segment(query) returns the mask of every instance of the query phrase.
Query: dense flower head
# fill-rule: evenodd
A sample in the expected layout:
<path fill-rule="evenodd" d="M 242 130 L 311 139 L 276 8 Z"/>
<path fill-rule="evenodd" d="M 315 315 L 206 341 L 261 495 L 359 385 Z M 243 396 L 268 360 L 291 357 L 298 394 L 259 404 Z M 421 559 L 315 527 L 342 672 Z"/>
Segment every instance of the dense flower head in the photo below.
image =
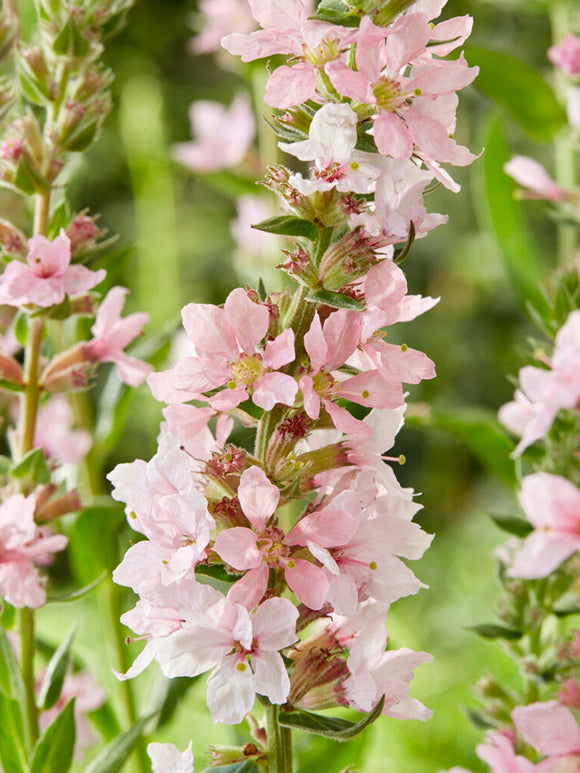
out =
<path fill-rule="evenodd" d="M 61 229 L 60 234 L 52 242 L 43 236 L 38 235 L 31 238 L 28 243 L 28 250 L 25 264 L 19 260 L 11 261 L 0 278 L 0 303 L 13 306 L 31 305 L 41 307 L 47 307 L 62 303 L 67 295 L 72 296 L 83 294 L 104 280 L 106 273 L 102 268 L 95 272 L 81 265 L 71 265 L 71 242 L 65 231 Z"/>

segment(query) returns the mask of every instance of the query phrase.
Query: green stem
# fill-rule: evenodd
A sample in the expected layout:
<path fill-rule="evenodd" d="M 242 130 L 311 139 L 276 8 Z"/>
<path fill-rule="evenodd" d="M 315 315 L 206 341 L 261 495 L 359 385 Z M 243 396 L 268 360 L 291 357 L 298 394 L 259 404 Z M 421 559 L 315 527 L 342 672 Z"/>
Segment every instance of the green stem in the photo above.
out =
<path fill-rule="evenodd" d="M 268 773 L 292 773 L 292 757 L 291 732 L 289 728 L 281 727 L 278 722 L 279 710 L 279 706 L 270 704 L 266 710 L 266 727 L 268 743 Z"/>
<path fill-rule="evenodd" d="M 35 691 L 34 660 L 35 651 L 34 632 L 34 614 L 32 609 L 25 607 L 20 610 L 20 635 L 21 667 L 26 696 L 27 734 L 31 748 L 39 737 L 38 720 L 38 711 L 36 706 Z"/>
<path fill-rule="evenodd" d="M 555 165 L 555 179 L 558 184 L 566 189 L 575 187 L 575 152 L 568 132 L 559 132 L 554 141 Z M 571 262 L 577 249 L 578 230 L 576 226 L 561 222 L 557 223 L 557 245 L 558 265 L 565 266 Z M 550 20 L 552 31 L 552 39 L 555 44 L 559 43 L 570 30 L 570 18 L 566 0 L 553 0 L 550 4 Z M 557 96 L 562 103 L 566 102 L 568 89 L 570 84 L 566 74 L 557 67 L 554 67 L 554 87 Z"/>

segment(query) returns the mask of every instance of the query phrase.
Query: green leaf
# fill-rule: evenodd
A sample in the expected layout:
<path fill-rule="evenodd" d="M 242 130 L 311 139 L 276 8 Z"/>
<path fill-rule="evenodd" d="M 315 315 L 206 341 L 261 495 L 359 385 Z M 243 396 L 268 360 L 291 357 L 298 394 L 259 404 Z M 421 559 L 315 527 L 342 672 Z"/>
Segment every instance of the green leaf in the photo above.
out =
<path fill-rule="evenodd" d="M 448 432 L 463 442 L 481 462 L 485 468 L 494 473 L 510 486 L 514 488 L 517 482 L 514 462 L 509 456 L 514 447 L 503 433 L 500 425 L 495 418 L 494 412 L 470 408 L 464 408 L 448 413 L 433 411 L 424 416 L 408 414 L 406 418 L 407 426 L 423 426 L 442 430 Z"/>
<path fill-rule="evenodd" d="M 523 636 L 523 632 L 513 628 L 493 623 L 483 623 L 472 626 L 466 626 L 465 629 L 471 631 L 484 638 L 489 639 L 503 639 L 513 641 L 518 640 Z"/>
<path fill-rule="evenodd" d="M 226 571 L 221 564 L 205 565 L 207 564 L 200 564 L 195 567 L 195 574 L 209 577 L 230 584 L 237 581 L 241 577 L 237 574 L 231 574 Z"/>
<path fill-rule="evenodd" d="M 260 277 L 258 283 L 258 289 L 257 287 L 259 297 L 261 302 L 264 303 L 267 299 L 268 294 L 264 283 L 262 277 Z"/>
<path fill-rule="evenodd" d="M 125 520 L 121 506 L 116 505 L 88 507 L 81 511 L 72 528 L 69 537 L 69 552 L 71 563 L 75 577 L 86 586 L 96 581 L 101 582 L 103 573 L 108 574 L 111 566 L 115 565 L 118 561 L 116 545 L 116 535 L 124 524 Z"/>
<path fill-rule="evenodd" d="M 313 241 L 317 239 L 319 232 L 318 227 L 309 221 L 298 217 L 287 215 L 282 215 L 267 219 L 257 224 L 252 225 L 252 228 L 258 230 L 270 233 L 288 236 L 303 237 Z"/>
<path fill-rule="evenodd" d="M 65 603 L 77 600 L 83 597 L 101 584 L 109 574 L 105 569 L 95 580 L 76 590 L 61 594 L 57 596 L 49 596 L 47 600 L 50 603 Z"/>
<path fill-rule="evenodd" d="M 88 54 L 90 47 L 89 43 L 85 36 L 81 33 L 76 24 L 72 15 L 69 15 L 67 22 L 54 41 L 53 46 L 54 52 L 58 55 L 67 56 L 71 56 L 75 58 L 83 58 Z"/>
<path fill-rule="evenodd" d="M 118 720 L 110 702 L 105 702 L 102 706 L 88 714 L 91 721 L 102 735 L 106 741 L 111 741 L 122 731 Z"/>
<path fill-rule="evenodd" d="M 140 720 L 127 731 L 118 736 L 110 743 L 88 764 L 83 773 L 117 773 L 131 753 L 136 744 L 149 717 Z"/>
<path fill-rule="evenodd" d="M 548 141 L 567 121 L 566 112 L 559 103 L 552 89 L 535 69 L 513 57 L 499 52 L 468 46 L 464 49 L 466 57 L 470 65 L 479 66 L 480 72 L 473 85 L 508 111 L 520 124 L 525 131 L 535 140 Z"/>
<path fill-rule="evenodd" d="M 75 737 L 74 698 L 67 704 L 54 721 L 43 734 L 36 745 L 31 765 L 31 773 L 65 773 L 69 770 L 72 763 Z"/>
<path fill-rule="evenodd" d="M 65 197 L 60 205 L 55 210 L 52 215 L 49 232 L 49 238 L 52 242 L 59 234 L 61 229 L 66 229 L 71 218 L 70 208 Z"/>
<path fill-rule="evenodd" d="M 288 142 L 293 142 L 302 141 L 308 138 L 308 134 L 295 127 L 287 125 L 276 118 L 277 117 L 271 118 L 266 115 L 261 116 L 265 122 L 271 129 L 278 138 Z"/>
<path fill-rule="evenodd" d="M 19 666 L 14 649 L 4 629 L 0 626 L 0 691 L 5 694 L 8 698 L 12 698 L 18 701 L 24 701 L 25 691 Z"/>
<path fill-rule="evenodd" d="M 344 295 L 340 293 L 328 290 L 313 290 L 307 295 L 307 300 L 327 305 L 335 308 L 360 311 L 364 309 L 364 305 L 359 301 Z"/>
<path fill-rule="evenodd" d="M 497 526 L 504 531 L 517 537 L 524 538 L 533 531 L 533 527 L 530 522 L 520 517 L 507 515 L 490 513 L 489 515 Z"/>
<path fill-rule="evenodd" d="M 488 719 L 487 719 L 483 713 L 475 710 L 468 707 L 464 707 L 464 710 L 468 718 L 473 725 L 477 728 L 481 730 L 486 730 L 491 729 L 496 727 L 496 725 Z"/>
<path fill-rule="evenodd" d="M 7 391 L 14 392 L 21 392 L 24 390 L 24 386 L 4 379 L 0 379 L 0 389 Z"/>
<path fill-rule="evenodd" d="M 279 725 L 326 737 L 336 741 L 343 742 L 355 737 L 371 724 L 380 716 L 385 700 L 384 695 L 373 709 L 368 713 L 358 723 L 339 718 L 325 716 L 304 711 L 299 711 L 288 713 L 281 712 L 279 716 Z"/>
<path fill-rule="evenodd" d="M 28 758 L 24 736 L 24 729 L 20 706 L 24 704 L 8 698 L 0 692 L 0 762 L 3 770 L 9 773 L 28 773 L 30 769 L 28 765 Z"/>
<path fill-rule="evenodd" d="M 88 149 L 95 139 L 99 128 L 99 118 L 88 123 L 82 124 L 65 139 L 62 144 L 63 149 L 70 152 L 83 152 Z"/>
<path fill-rule="evenodd" d="M 42 448 L 36 448 L 29 452 L 17 463 L 12 467 L 11 472 L 12 476 L 16 478 L 28 478 L 37 483 L 45 484 L 50 482 L 50 471 Z"/>
<path fill-rule="evenodd" d="M 512 158 L 512 153 L 506 141 L 502 125 L 497 117 L 492 117 L 485 123 L 482 141 L 485 146 L 485 152 L 478 166 L 475 187 L 478 209 L 495 239 L 499 254 L 502 258 L 508 275 L 514 287 L 524 301 L 528 301 L 539 310 L 543 309 L 546 303 L 539 289 L 545 270 L 536 247 L 536 241 L 530 232 L 523 215 L 521 205 L 516 201 L 514 196 L 516 185 L 504 171 L 503 166 Z"/>
<path fill-rule="evenodd" d="M 309 18 L 319 20 L 329 23 L 349 27 L 359 27 L 361 18 L 359 14 L 352 13 L 348 5 L 341 0 L 322 0 L 318 6 L 315 14 Z"/>
<path fill-rule="evenodd" d="M 565 617 L 569 615 L 580 613 L 580 595 L 574 592 L 566 593 L 557 600 L 552 609 L 553 613 L 558 617 Z"/>
<path fill-rule="evenodd" d="M 45 106 L 49 100 L 49 96 L 46 89 L 32 73 L 20 65 L 18 69 L 19 84 L 24 95 L 28 101 L 41 106 Z"/>
<path fill-rule="evenodd" d="M 263 767 L 259 766 L 254 760 L 246 760 L 244 761 L 226 765 L 214 766 L 205 769 L 202 773 L 263 773 Z"/>
<path fill-rule="evenodd" d="M 1 605 L 0 620 L 0 626 L 5 630 L 11 630 L 15 627 L 16 623 L 16 608 L 4 600 L 3 600 Z"/>
<path fill-rule="evenodd" d="M 160 703 L 157 725 L 157 729 L 170 722 L 180 704 L 181 701 L 185 695 L 198 680 L 196 677 L 175 677 L 170 679 L 166 678 L 161 675 L 163 680 L 162 685 L 164 693 Z"/>
<path fill-rule="evenodd" d="M 78 625 L 74 625 L 57 649 L 48 664 L 37 699 L 37 705 L 40 710 L 48 710 L 56 703 L 59 697 L 70 660 L 70 648 Z"/>
<path fill-rule="evenodd" d="M 42 194 L 47 192 L 50 188 L 50 184 L 30 163 L 25 156 L 21 156 L 19 160 L 14 179 L 13 184 L 16 188 L 27 195 L 32 195 L 38 193 Z"/>
<path fill-rule="evenodd" d="M 19 312 L 14 326 L 14 333 L 17 340 L 23 348 L 26 346 L 27 339 L 28 325 L 28 319 L 26 314 Z"/>

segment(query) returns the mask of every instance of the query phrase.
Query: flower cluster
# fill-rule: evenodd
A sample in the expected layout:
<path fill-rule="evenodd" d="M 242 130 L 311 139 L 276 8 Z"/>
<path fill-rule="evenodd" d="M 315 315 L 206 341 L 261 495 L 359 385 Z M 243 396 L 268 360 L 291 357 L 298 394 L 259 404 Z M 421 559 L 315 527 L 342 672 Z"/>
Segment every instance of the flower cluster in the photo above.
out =
<path fill-rule="evenodd" d="M 146 538 L 131 547 L 113 577 L 139 594 L 138 604 L 121 619 L 147 643 L 123 679 L 137 675 L 154 659 L 167 677 L 196 676 L 209 670 L 207 701 L 215 721 L 238 724 L 252 708 L 256 694 L 287 712 L 345 705 L 368 713 L 381 702 L 382 713 L 402 719 L 427 719 L 431 712 L 408 694 L 415 667 L 432 659 L 428 653 L 387 649 L 386 615 L 390 604 L 425 587 L 404 561 L 420 559 L 432 539 L 413 520 L 420 507 L 381 458 L 403 423 L 406 385 L 435 377 L 435 366 L 424 353 L 385 341 L 387 327 L 416 318 L 438 301 L 408 294 L 406 277 L 398 264 L 416 236 L 422 236 L 446 218 L 427 214 L 422 194 L 434 177 L 457 189 L 440 164 L 466 165 L 475 157 L 449 137 L 455 126 L 456 91 L 469 84 L 477 73 L 461 57 L 451 62 L 442 58 L 463 43 L 472 27 L 469 17 L 431 24 L 445 3 L 418 3 L 380 27 L 364 13 L 357 29 L 310 18 L 304 2 L 249 2 L 261 30 L 224 37 L 223 46 L 246 61 L 276 54 L 292 56 L 270 75 L 266 100 L 278 110 L 275 121 L 282 151 L 311 165 L 308 178 L 281 165 L 270 167 L 265 184 L 279 195 L 286 214 L 256 227 L 296 239 L 282 268 L 300 284 L 294 294 L 237 288 L 230 293 L 222 307 L 191 302 L 181 312 L 189 350 L 171 369 L 148 376 L 154 397 L 167 404 L 157 452 L 151 460 L 120 464 L 110 475 L 114 498 L 125 503 L 129 525 Z M 257 429 L 253 451 L 229 441 L 237 422 Z M 200 153 L 200 145 L 179 150 L 184 161 Z M 197 137 L 204 137 L 200 111 L 194 112 Z"/>

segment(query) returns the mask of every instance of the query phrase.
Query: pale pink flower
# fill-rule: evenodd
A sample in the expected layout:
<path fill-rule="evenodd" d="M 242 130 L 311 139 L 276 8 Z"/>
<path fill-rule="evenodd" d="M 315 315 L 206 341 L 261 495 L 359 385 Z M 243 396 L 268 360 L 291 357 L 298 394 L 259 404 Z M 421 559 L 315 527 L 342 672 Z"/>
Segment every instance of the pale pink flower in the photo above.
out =
<path fill-rule="evenodd" d="M 494 731 L 487 734 L 486 743 L 480 744 L 476 747 L 476 752 L 479 758 L 486 762 L 490 767 L 490 773 L 532 773 L 536 770 L 536 766 L 524 757 L 520 755 L 516 755 L 514 748 L 514 736 L 513 731 Z"/>
<path fill-rule="evenodd" d="M 521 390 L 516 391 L 515 400 L 503 406 L 499 412 L 500 421 L 515 433 L 521 435 L 521 440 L 512 454 L 517 457 L 523 450 L 546 434 L 560 410 L 576 408 L 580 400 L 580 311 L 575 311 L 570 313 L 565 323 L 557 333 L 550 370 L 527 366 L 520 370 L 519 377 Z"/>
<path fill-rule="evenodd" d="M 94 272 L 82 265 L 71 265 L 71 247 L 69 238 L 63 228 L 60 234 L 52 242 L 43 236 L 37 235 L 29 240 L 26 263 L 16 260 L 11 261 L 0 278 L 0 303 L 12 306 L 32 305 L 46 307 L 62 303 L 67 295 L 72 296 L 85 293 L 105 279 L 106 271 L 102 269 Z"/>
<path fill-rule="evenodd" d="M 291 54 L 295 63 L 290 66 L 282 65 L 271 74 L 266 89 L 266 102 L 273 107 L 285 109 L 316 98 L 316 69 L 339 55 L 341 48 L 341 34 L 345 33 L 344 28 L 308 18 L 311 12 L 311 4 L 300 0 L 249 0 L 252 13 L 262 28 L 250 34 L 232 34 L 222 38 L 222 45 L 229 53 L 240 56 L 246 62 L 278 54 Z"/>
<path fill-rule="evenodd" d="M 237 494 L 243 511 L 254 528 L 234 527 L 222 531 L 215 540 L 214 549 L 223 560 L 236 570 L 246 571 L 244 577 L 233 586 L 229 594 L 230 599 L 251 609 L 260 602 L 267 588 L 270 568 L 283 568 L 287 584 L 301 602 L 311 609 L 320 609 L 325 601 L 329 585 L 324 573 L 319 566 L 307 560 L 293 557 L 290 547 L 298 544 L 311 545 L 309 541 L 296 537 L 296 527 L 286 536 L 276 523 L 268 525 L 277 507 L 280 495 L 277 487 L 270 483 L 260 468 L 252 466 L 242 474 Z M 319 534 L 310 533 L 311 540 L 322 539 L 325 545 L 339 545 L 348 540 L 357 528 L 357 522 L 345 513 L 332 511 L 325 513 L 321 511 L 301 519 L 302 528 Z"/>
<path fill-rule="evenodd" d="M 185 402 L 194 399 L 207 399 L 212 409 L 226 411 L 236 407 L 251 395 L 254 403 L 265 410 L 271 410 L 276 403 L 292 405 L 299 386 L 291 375 L 276 371 L 295 359 L 293 330 L 286 329 L 274 339 L 261 343 L 266 338 L 269 325 L 269 312 L 267 306 L 253 302 L 242 288 L 230 292 L 223 308 L 205 304 L 188 304 L 182 311 L 183 324 L 196 352 L 195 356 L 184 358 L 174 369 L 151 375 L 148 382 L 156 399 L 171 403 Z M 227 385 L 226 389 L 206 398 L 203 393 Z"/>
<path fill-rule="evenodd" d="M 580 37 L 574 35 L 569 33 L 560 43 L 549 48 L 547 54 L 550 61 L 569 76 L 574 77 L 580 74 Z"/>
<path fill-rule="evenodd" d="M 191 41 L 190 46 L 191 51 L 196 54 L 205 54 L 219 51 L 221 38 L 234 32 L 246 34 L 251 32 L 256 28 L 257 24 L 251 12 L 248 0 L 200 0 L 198 4 L 198 10 L 204 18 L 204 26 L 201 32 Z"/>
<path fill-rule="evenodd" d="M 510 576 L 530 578 L 544 577 L 551 573 L 564 561 L 580 549 L 580 490 L 564 477 L 543 472 L 540 472 L 524 477 L 519 497 L 520 503 L 527 517 L 534 527 L 534 531 L 526 538 L 521 549 L 514 556 L 512 565 L 508 572 Z"/>
<path fill-rule="evenodd" d="M 91 329 L 94 338 L 84 345 L 84 350 L 90 359 L 101 362 L 109 362 L 114 364 L 119 379 L 130 386 L 137 386 L 143 382 L 147 376 L 153 369 L 151 365 L 126 354 L 124 350 L 133 340 L 142 334 L 143 326 L 148 322 L 148 314 L 143 312 L 133 313 L 122 319 L 121 312 L 125 302 L 125 298 L 129 291 L 125 288 L 118 286 L 112 288 L 102 302 L 98 310 L 95 322 Z"/>
<path fill-rule="evenodd" d="M 580 88 L 569 88 L 567 94 L 567 113 L 568 121 L 571 127 L 576 130 L 580 130 Z"/>
<path fill-rule="evenodd" d="M 284 663 L 279 651 L 296 642 L 295 628 L 298 612 L 289 600 L 278 598 L 268 599 L 251 614 L 244 606 L 232 602 L 210 586 L 198 584 L 195 593 L 190 594 L 187 608 L 182 608 L 184 622 L 180 629 L 153 642 L 154 654 L 164 674 L 170 678 L 177 676 L 196 676 L 215 667 L 208 681 L 208 705 L 214 721 L 237 725 L 251 709 L 256 693 L 266 696 L 272 703 L 283 704 L 287 698 L 290 684 Z"/>
<path fill-rule="evenodd" d="M 514 156 L 504 167 L 505 172 L 530 193 L 525 194 L 526 198 L 537 198 L 555 202 L 567 201 L 568 193 L 555 182 L 541 165 L 531 158 L 524 156 Z"/>
<path fill-rule="evenodd" d="M 197 101 L 191 105 L 189 112 L 193 141 L 173 145 L 173 155 L 176 160 L 196 172 L 212 172 L 239 165 L 245 157 L 253 142 L 256 130 L 255 119 L 249 98 L 240 93 L 234 100 L 229 108 L 224 107 L 221 103 L 202 100 Z"/>
<path fill-rule="evenodd" d="M 173 744 L 167 743 L 150 743 L 147 747 L 147 753 L 151 760 L 152 766 L 152 773 L 193 773 L 193 769 L 194 762 L 192 748 L 191 740 L 184 752 L 180 752 Z"/>
<path fill-rule="evenodd" d="M 301 377 L 300 383 L 304 404 L 304 409 L 310 418 L 319 419 L 321 405 L 325 408 L 337 429 L 347 433 L 371 435 L 370 427 L 354 417 L 344 408 L 337 405 L 332 399 L 339 397 L 370 407 L 394 408 L 404 404 L 402 388 L 389 382 L 380 370 L 371 370 L 342 380 L 336 372 L 356 351 L 362 331 L 362 317 L 356 312 L 340 310 L 328 316 L 323 326 L 317 313 L 304 339 L 304 345 L 310 360 L 310 366 L 306 374 Z"/>
<path fill-rule="evenodd" d="M 511 716 L 518 731 L 526 742 L 547 758 L 534 767 L 529 770 L 536 770 L 540 773 L 557 773 L 557 771 L 580 771 L 580 728 L 572 711 L 554 700 L 545 702 L 539 702 L 524 706 L 517 706 L 512 712 Z"/>
<path fill-rule="evenodd" d="M 38 527 L 34 521 L 35 500 L 34 496 L 25 497 L 16 493 L 0 505 L 0 593 L 12 606 L 36 608 L 43 606 L 46 601 L 46 592 L 34 563 L 46 563 L 50 558 L 50 554 L 64 549 L 68 541 L 66 536 L 52 533 L 49 529 Z"/>
<path fill-rule="evenodd" d="M 52 708 L 39 714 L 39 725 L 42 730 L 46 729 L 57 717 L 65 706 L 71 699 L 75 698 L 74 713 L 76 734 L 75 735 L 74 757 L 77 761 L 82 758 L 82 750 L 96 742 L 97 738 L 93 732 L 85 715 L 99 708 L 106 701 L 106 694 L 96 683 L 92 673 L 84 671 L 73 673 L 69 672 L 65 677 L 59 698 Z"/>
<path fill-rule="evenodd" d="M 385 166 L 386 161 L 380 154 L 356 151 L 358 117 L 349 105 L 332 103 L 325 105 L 316 112 L 310 126 L 308 140 L 291 143 L 278 143 L 281 149 L 303 161 L 314 161 L 313 180 L 304 180 L 300 174 L 291 175 L 288 183 L 305 195 L 310 195 L 316 191 L 326 191 L 335 188 L 342 192 L 369 193 L 374 190 L 376 180 Z"/>
<path fill-rule="evenodd" d="M 351 676 L 346 679 L 343 685 L 347 702 L 358 711 L 369 712 L 381 697 L 386 696 L 382 714 L 403 720 L 410 719 L 428 720 L 433 713 L 416 699 L 409 697 L 410 683 L 414 675 L 414 670 L 419 664 L 433 661 L 433 656 L 424 652 L 416 652 L 407 648 L 385 651 L 387 642 L 387 634 L 384 624 L 366 626 L 350 646 L 350 652 L 347 663 Z"/>
<path fill-rule="evenodd" d="M 415 151 L 426 161 L 442 162 L 462 166 L 472 162 L 476 157 L 449 137 L 454 123 L 455 104 L 447 99 L 472 82 L 477 73 L 477 68 L 469 68 L 462 55 L 456 62 L 430 59 L 426 51 L 431 35 L 431 29 L 427 17 L 419 13 L 409 13 L 399 17 L 389 28 L 376 27 L 367 15 L 362 18 L 360 28 L 355 37 L 357 45 L 355 72 L 343 61 L 331 61 L 324 68 L 338 92 L 357 102 L 373 105 L 376 111 L 372 131 L 380 153 L 400 159 L 410 158 Z M 403 74 L 414 61 L 420 65 L 408 75 Z"/>
<path fill-rule="evenodd" d="M 46 455 L 54 458 L 63 463 L 78 464 L 90 450 L 92 443 L 91 433 L 81 428 L 72 429 L 74 418 L 68 399 L 63 395 L 53 395 L 38 408 L 34 440 L 35 447 L 42 447 Z"/>

